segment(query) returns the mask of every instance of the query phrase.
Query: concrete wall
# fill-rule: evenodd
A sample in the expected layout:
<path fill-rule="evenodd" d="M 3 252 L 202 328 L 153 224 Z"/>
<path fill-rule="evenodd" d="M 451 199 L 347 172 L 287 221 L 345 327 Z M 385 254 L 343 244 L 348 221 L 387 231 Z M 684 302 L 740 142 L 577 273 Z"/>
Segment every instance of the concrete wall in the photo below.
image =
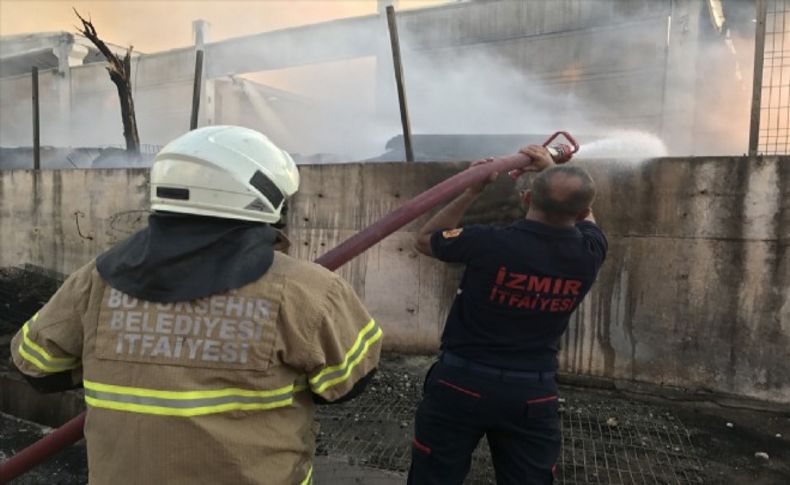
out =
<path fill-rule="evenodd" d="M 658 159 L 643 163 L 592 161 L 586 164 L 600 186 L 596 212 L 610 240 L 610 254 L 594 288 L 574 318 L 563 340 L 562 369 L 577 374 L 625 379 L 740 395 L 778 403 L 790 403 L 790 257 L 787 250 L 790 233 L 790 158 L 749 158 Z M 0 267 L 29 263 L 68 273 L 113 243 L 117 242 L 145 223 L 147 172 L 143 170 L 91 171 L 0 172 Z M 289 233 L 293 243 L 291 254 L 311 260 L 421 191 L 460 169 L 458 164 L 393 164 L 302 166 L 303 186 L 289 213 Z M 352 282 L 387 333 L 387 347 L 400 351 L 430 352 L 435 351 L 443 322 L 460 276 L 460 270 L 417 255 L 411 247 L 417 220 L 339 270 Z M 503 178 L 470 212 L 466 223 L 513 219 L 522 214 L 512 191 L 512 182 Z"/>
<path fill-rule="evenodd" d="M 54 69 L 40 72 L 41 146 L 72 147 L 103 147 L 107 145 L 125 147 L 117 91 L 107 73 L 103 62 L 73 67 L 62 74 Z M 142 56 L 132 60 L 133 80 L 133 95 L 141 144 L 159 147 L 188 131 L 191 113 L 195 56 L 193 50 L 179 50 Z M 269 90 L 252 82 L 238 78 L 204 81 L 199 116 L 199 126 L 225 123 L 245 126 L 265 132 L 280 145 L 297 152 L 299 147 L 289 133 L 292 127 L 299 125 L 305 132 L 316 128 L 316 123 L 310 123 L 307 114 L 317 112 L 315 105 L 299 101 L 288 93 Z M 0 78 L 0 147 L 32 146 L 31 75 L 26 74 Z M 43 168 L 55 168 L 44 161 Z M 277 98 L 272 105 L 270 98 Z"/>
<path fill-rule="evenodd" d="M 31 74 L 19 76 L 0 78 L 0 146 L 33 146 L 32 103 L 32 85 Z M 59 136 L 52 137 L 54 133 L 58 133 L 62 131 L 59 96 L 62 85 L 56 70 L 40 71 L 39 78 L 39 103 L 41 107 L 40 127 L 42 139 L 41 144 L 55 144 L 64 140 Z"/>
<path fill-rule="evenodd" d="M 404 33 L 404 43 L 416 51 L 404 53 L 407 81 L 412 63 L 428 72 L 453 71 L 453 65 L 476 65 L 494 58 L 514 72 L 500 68 L 488 75 L 496 76 L 524 74 L 527 97 L 553 97 L 556 123 L 565 126 L 579 126 L 580 115 L 593 126 L 626 126 L 660 132 L 666 63 L 667 17 L 670 13 L 669 2 L 638 2 L 576 0 L 548 2 L 534 1 L 472 2 L 434 9 L 421 15 L 404 15 L 401 29 Z M 690 34 L 693 38 L 699 33 L 695 25 Z M 415 117 L 419 114 L 419 105 L 414 105 Z M 701 2 L 693 2 L 699 11 Z"/>
<path fill-rule="evenodd" d="M 61 147 L 123 145 L 122 125 L 117 92 L 102 62 L 73 67 L 63 72 L 51 70 L 40 73 L 41 144 Z M 150 55 L 132 59 L 133 93 L 141 143 L 161 145 L 189 129 L 194 67 L 194 51 L 184 51 L 176 55 Z M 31 82 L 29 74 L 0 79 L 0 146 L 32 146 Z"/>

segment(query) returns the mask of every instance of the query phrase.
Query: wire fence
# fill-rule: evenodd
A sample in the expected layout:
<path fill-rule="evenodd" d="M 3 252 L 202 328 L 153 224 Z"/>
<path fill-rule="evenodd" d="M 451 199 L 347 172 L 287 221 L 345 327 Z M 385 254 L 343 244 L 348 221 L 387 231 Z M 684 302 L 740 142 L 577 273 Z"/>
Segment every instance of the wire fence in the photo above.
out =
<path fill-rule="evenodd" d="M 564 388 L 561 401 L 562 451 L 558 465 L 556 483 L 563 485 L 691 485 L 705 483 L 701 449 L 694 444 L 688 427 L 668 408 L 587 391 L 579 392 Z M 414 411 L 421 397 L 422 373 L 383 361 L 373 383 L 362 396 L 348 403 L 335 406 L 319 407 L 317 415 L 321 424 L 317 447 L 317 455 L 344 457 L 349 465 L 390 471 L 405 475 L 410 463 Z M 483 439 L 473 455 L 471 469 L 464 485 L 493 485 L 496 481 L 487 441 Z"/>
<path fill-rule="evenodd" d="M 768 0 L 766 7 L 765 35 L 760 114 L 760 122 L 758 152 L 767 155 L 790 154 L 790 0 Z"/>
<path fill-rule="evenodd" d="M 163 145 L 151 144 L 139 144 L 139 151 L 141 155 L 150 156 L 155 156 L 163 147 Z M 126 150 L 126 146 L 121 144 L 110 144 L 102 147 L 103 148 L 112 148 L 122 150 Z"/>

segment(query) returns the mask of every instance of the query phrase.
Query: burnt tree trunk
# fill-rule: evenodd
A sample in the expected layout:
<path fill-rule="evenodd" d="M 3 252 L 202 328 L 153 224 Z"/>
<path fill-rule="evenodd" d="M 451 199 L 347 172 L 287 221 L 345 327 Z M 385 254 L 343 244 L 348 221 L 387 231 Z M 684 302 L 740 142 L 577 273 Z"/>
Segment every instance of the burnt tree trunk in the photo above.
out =
<path fill-rule="evenodd" d="M 121 113 L 127 152 L 134 154 L 139 154 L 140 144 L 132 93 L 131 76 L 131 55 L 133 47 L 129 47 L 125 56 L 121 58 L 112 52 L 98 36 L 95 28 L 90 20 L 86 20 L 74 9 L 75 13 L 82 23 L 81 33 L 90 40 L 103 55 L 108 63 L 106 67 L 112 81 L 116 86 L 120 103 Z"/>

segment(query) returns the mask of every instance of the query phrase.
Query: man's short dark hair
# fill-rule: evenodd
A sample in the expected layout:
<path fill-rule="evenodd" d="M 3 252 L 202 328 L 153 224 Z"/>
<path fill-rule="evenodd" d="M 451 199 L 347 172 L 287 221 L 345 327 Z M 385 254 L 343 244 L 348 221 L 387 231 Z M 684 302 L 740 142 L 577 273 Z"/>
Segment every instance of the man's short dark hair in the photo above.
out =
<path fill-rule="evenodd" d="M 532 186 L 532 197 L 531 202 L 533 207 L 549 215 L 568 217 L 575 217 L 590 207 L 595 196 L 595 185 L 590 175 L 583 169 L 577 166 L 569 165 L 557 165 L 540 173 L 534 180 Z M 570 190 L 557 187 L 557 178 L 576 178 L 579 182 L 578 186 Z"/>

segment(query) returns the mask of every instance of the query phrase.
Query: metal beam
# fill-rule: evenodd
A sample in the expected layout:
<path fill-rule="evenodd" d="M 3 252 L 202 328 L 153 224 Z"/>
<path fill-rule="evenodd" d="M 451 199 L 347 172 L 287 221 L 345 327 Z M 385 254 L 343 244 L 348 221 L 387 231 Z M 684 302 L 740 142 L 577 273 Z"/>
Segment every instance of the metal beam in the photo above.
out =
<path fill-rule="evenodd" d="M 458 2 L 398 12 L 401 31 L 413 34 L 409 38 L 410 50 L 428 50 L 502 42 L 511 42 L 530 37 L 540 38 L 548 34 L 561 34 L 573 31 L 611 28 L 611 18 L 617 11 L 618 2 L 583 0 L 574 0 L 580 7 L 580 14 L 569 17 L 560 16 L 539 20 L 532 20 L 531 12 L 539 10 L 538 4 L 501 0 L 489 2 Z M 374 14 L 270 31 L 205 44 L 205 79 L 212 79 L 224 76 L 288 68 L 378 55 L 378 43 L 381 32 L 381 16 Z M 666 17 L 668 10 L 663 2 L 649 2 L 645 17 Z M 479 29 L 463 29 L 468 19 L 482 17 Z M 492 20 L 497 17 L 530 20 L 529 26 L 525 27 L 524 22 L 516 21 L 504 24 Z"/>
<path fill-rule="evenodd" d="M 286 68 L 376 55 L 377 15 L 351 18 L 273 31 L 206 44 L 206 75 L 208 79 L 229 75 Z"/>

